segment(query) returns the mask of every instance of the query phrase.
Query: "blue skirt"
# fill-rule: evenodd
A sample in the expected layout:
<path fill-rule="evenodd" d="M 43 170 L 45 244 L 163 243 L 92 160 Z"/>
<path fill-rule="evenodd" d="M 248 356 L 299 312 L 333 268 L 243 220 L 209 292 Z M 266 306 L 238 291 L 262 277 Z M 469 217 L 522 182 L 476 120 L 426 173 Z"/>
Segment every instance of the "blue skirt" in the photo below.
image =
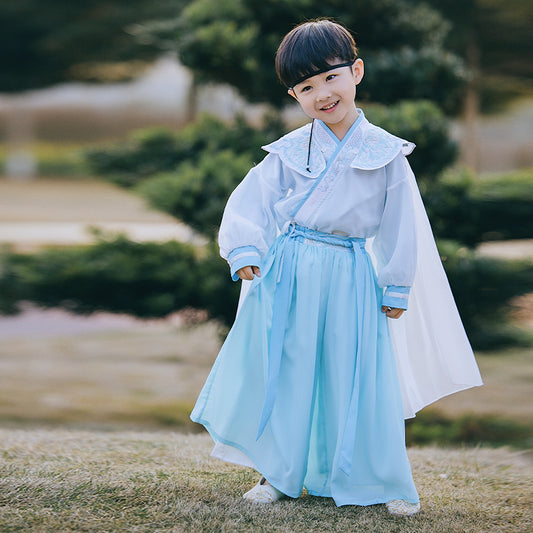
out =
<path fill-rule="evenodd" d="M 406 452 L 402 400 L 386 316 L 380 311 L 382 295 L 364 240 L 322 233 L 292 225 L 290 231 L 278 237 L 267 255 L 260 278 L 255 278 L 191 414 L 191 419 L 205 426 L 215 442 L 230 446 L 246 455 L 273 486 L 288 496 L 299 497 L 304 486 L 311 495 L 333 497 L 337 505 L 370 505 L 401 498 L 414 503 L 419 501 Z"/>

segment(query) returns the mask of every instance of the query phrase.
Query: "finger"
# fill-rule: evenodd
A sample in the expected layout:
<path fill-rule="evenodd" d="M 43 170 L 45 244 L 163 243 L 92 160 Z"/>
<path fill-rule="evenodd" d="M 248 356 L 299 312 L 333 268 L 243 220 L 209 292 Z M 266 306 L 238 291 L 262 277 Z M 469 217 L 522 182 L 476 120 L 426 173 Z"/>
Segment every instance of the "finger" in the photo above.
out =
<path fill-rule="evenodd" d="M 253 279 L 253 275 L 252 268 L 249 266 L 242 268 L 238 270 L 237 274 L 241 280 L 251 280 Z"/>
<path fill-rule="evenodd" d="M 390 307 L 385 306 L 381 306 L 381 312 L 386 314 L 390 309 L 388 308 Z"/>
<path fill-rule="evenodd" d="M 387 315 L 391 318 L 396 319 L 402 316 L 404 310 L 399 308 L 395 308 Z"/>
<path fill-rule="evenodd" d="M 252 271 L 257 277 L 261 277 L 261 275 L 260 268 L 256 266 L 252 266 Z"/>

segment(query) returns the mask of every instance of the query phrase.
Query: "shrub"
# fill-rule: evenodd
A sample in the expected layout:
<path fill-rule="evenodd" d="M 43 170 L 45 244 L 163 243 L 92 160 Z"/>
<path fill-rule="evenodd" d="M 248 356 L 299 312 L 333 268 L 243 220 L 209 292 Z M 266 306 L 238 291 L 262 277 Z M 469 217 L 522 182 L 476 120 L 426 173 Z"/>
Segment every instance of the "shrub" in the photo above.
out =
<path fill-rule="evenodd" d="M 198 262 L 195 251 L 191 246 L 173 241 L 162 244 L 152 243 L 135 243 L 123 237 L 110 239 L 100 238 L 96 245 L 44 250 L 31 255 L 20 254 L 4 251 L 0 258 L 1 269 L 0 284 L 0 309 L 6 312 L 14 312 L 18 301 L 29 300 L 44 307 L 60 306 L 78 313 L 89 313 L 103 309 L 114 312 L 121 312 L 143 317 L 153 317 L 164 316 L 178 309 L 188 306 L 198 306 L 199 300 L 195 290 Z"/>
<path fill-rule="evenodd" d="M 231 150 L 240 155 L 247 155 L 250 161 L 259 162 L 265 154 L 260 147 L 282 135 L 282 125 L 277 115 L 265 116 L 265 127 L 261 130 L 250 127 L 242 117 L 238 117 L 233 123 L 227 124 L 212 116 L 204 115 L 196 122 L 176 132 L 161 128 L 140 130 L 136 132 L 126 140 L 110 147 L 88 151 L 86 155 L 90 167 L 96 175 L 100 175 L 124 187 L 131 187 L 150 176 L 175 170 L 177 166 L 188 161 L 192 166 L 205 154 L 214 155 L 218 151 Z"/>
<path fill-rule="evenodd" d="M 231 281 L 227 265 L 220 257 L 213 241 L 203 249 L 195 249 L 188 245 L 172 241 L 165 243 L 135 243 L 123 237 L 105 238 L 100 236 L 98 242 L 91 246 L 44 250 L 31 255 L 17 254 L 5 249 L 0 256 L 0 312 L 16 312 L 18 302 L 28 300 L 44 307 L 63 307 L 79 313 L 90 313 L 102 309 L 145 317 L 160 317 L 186 307 L 205 309 L 211 317 L 220 320 L 228 327 L 234 320 L 240 284 Z M 481 258 L 455 243 L 442 242 L 440 249 L 455 297 L 469 337 L 476 348 L 491 349 L 529 339 L 510 327 L 505 318 L 509 298 L 533 290 L 533 264 Z"/>
<path fill-rule="evenodd" d="M 221 219 L 225 204 L 230 194 L 253 165 L 248 154 L 238 155 L 229 150 L 216 151 L 212 154 L 206 152 L 201 154 L 195 162 L 187 161 L 181 164 L 174 172 L 156 175 L 145 180 L 138 185 L 137 189 L 155 208 L 166 212 L 180 219 L 198 231 L 210 237 L 214 238 Z"/>
<path fill-rule="evenodd" d="M 136 243 L 122 236 L 107 238 L 100 235 L 95 245 L 43 250 L 31 255 L 15 253 L 8 249 L 3 249 L 0 254 L 0 313 L 17 313 L 20 301 L 31 301 L 43 307 L 61 307 L 77 313 L 90 313 L 101 310 L 129 314 L 140 317 L 162 317 L 182 308 L 189 307 L 206 310 L 211 317 L 230 325 L 235 316 L 240 285 L 231 281 L 227 264 L 219 255 L 216 246 L 212 243 L 204 250 L 198 250 L 189 245 L 173 241 L 162 243 Z"/>
<path fill-rule="evenodd" d="M 417 178 L 422 180 L 433 179 L 447 167 L 454 162 L 457 154 L 457 146 L 449 139 L 448 128 L 448 122 L 438 107 L 432 103 L 427 101 L 405 102 L 390 106 L 372 106 L 368 108 L 367 113 L 369 120 L 375 124 L 400 137 L 415 143 L 417 147 L 411 156 L 409 156 L 409 161 Z"/>
<path fill-rule="evenodd" d="M 421 412 L 414 418 L 406 421 L 406 442 L 408 446 L 433 444 L 446 446 L 462 444 L 476 445 L 483 443 L 493 446 L 512 445 L 519 448 L 530 448 L 533 441 L 533 430 L 531 425 L 493 416 L 468 414 L 455 418 L 450 418 L 430 409 Z"/>
<path fill-rule="evenodd" d="M 533 291 L 533 263 L 526 261 L 508 261 L 481 257 L 465 247 L 453 242 L 439 241 L 439 249 L 452 290 L 466 330 L 473 345 L 480 349 L 494 349 L 510 344 L 530 343 L 532 338 L 517 328 L 512 327 L 506 319 L 506 314 L 509 309 L 509 301 L 515 296 Z"/>
<path fill-rule="evenodd" d="M 439 183 L 423 184 L 421 188 L 428 213 L 435 234 L 441 238 L 456 240 L 472 246 L 484 240 L 495 240 L 533 238 L 533 170 L 526 170 L 516 173 L 499 175 L 488 178 L 480 179 L 467 169 L 459 169 L 445 173 Z"/>

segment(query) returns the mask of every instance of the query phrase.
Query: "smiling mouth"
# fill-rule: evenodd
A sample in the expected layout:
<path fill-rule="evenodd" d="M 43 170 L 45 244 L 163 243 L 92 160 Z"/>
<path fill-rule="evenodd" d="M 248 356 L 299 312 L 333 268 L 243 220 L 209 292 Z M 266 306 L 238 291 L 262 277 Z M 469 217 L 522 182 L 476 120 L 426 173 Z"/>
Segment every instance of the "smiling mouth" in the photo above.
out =
<path fill-rule="evenodd" d="M 320 110 L 325 111 L 330 111 L 334 109 L 337 105 L 339 102 L 338 100 L 320 108 Z"/>

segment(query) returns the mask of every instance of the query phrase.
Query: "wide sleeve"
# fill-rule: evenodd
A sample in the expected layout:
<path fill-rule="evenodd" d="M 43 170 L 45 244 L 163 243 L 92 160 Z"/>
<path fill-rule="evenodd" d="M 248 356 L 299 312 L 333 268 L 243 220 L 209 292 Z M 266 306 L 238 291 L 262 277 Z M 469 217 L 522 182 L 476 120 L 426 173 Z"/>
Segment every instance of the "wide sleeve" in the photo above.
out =
<path fill-rule="evenodd" d="M 415 275 L 417 260 L 417 250 L 415 220 L 413 203 L 409 180 L 410 168 L 404 154 L 400 154 L 385 167 L 386 175 L 386 198 L 381 222 L 374 240 L 373 249 L 377 261 L 378 279 L 379 286 L 386 288 L 382 305 L 398 308 L 407 309 L 408 297 Z"/>
<path fill-rule="evenodd" d="M 231 271 L 232 279 L 237 281 L 236 271 L 245 266 L 261 266 L 262 261 L 277 235 L 278 231 L 274 209 L 275 203 L 286 195 L 290 188 L 280 158 L 275 154 L 268 154 L 261 163 L 251 169 L 244 179 L 232 193 L 225 208 L 219 232 L 218 240 L 221 256 L 228 261 Z"/>

